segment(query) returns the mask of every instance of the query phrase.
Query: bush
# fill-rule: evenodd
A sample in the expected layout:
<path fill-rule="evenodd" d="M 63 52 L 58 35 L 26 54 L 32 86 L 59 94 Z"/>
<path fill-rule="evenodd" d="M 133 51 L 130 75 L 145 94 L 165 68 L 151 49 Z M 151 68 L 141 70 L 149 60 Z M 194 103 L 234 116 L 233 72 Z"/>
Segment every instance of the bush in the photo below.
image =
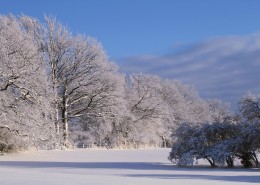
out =
<path fill-rule="evenodd" d="M 240 123 L 235 124 L 229 120 L 222 123 L 215 122 L 211 124 L 207 123 L 198 125 L 196 125 L 189 123 L 181 124 L 179 128 L 175 132 L 173 135 L 173 142 L 172 149 L 169 156 L 169 160 L 175 163 L 179 166 L 186 166 L 193 165 L 196 160 L 201 159 L 206 159 L 210 163 L 211 167 L 221 166 L 226 165 L 229 167 L 234 167 L 234 159 L 237 158 L 241 160 L 241 164 L 245 167 L 251 167 L 258 166 L 259 164 L 256 154 L 256 151 L 259 150 L 259 129 L 258 124 L 253 124 L 249 122 Z"/>

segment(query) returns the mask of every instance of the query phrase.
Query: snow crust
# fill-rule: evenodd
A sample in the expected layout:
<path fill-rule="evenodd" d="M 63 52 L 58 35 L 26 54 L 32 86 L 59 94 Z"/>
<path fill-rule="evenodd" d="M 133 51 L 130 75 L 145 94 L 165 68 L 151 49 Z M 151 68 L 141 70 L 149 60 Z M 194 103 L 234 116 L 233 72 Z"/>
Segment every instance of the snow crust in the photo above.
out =
<path fill-rule="evenodd" d="M 206 166 L 187 168 L 178 168 L 171 164 L 167 159 L 170 149 L 151 149 L 129 150 L 114 150 L 98 149 L 94 150 L 88 149 L 80 149 L 82 150 L 61 151 L 57 150 L 49 151 L 41 151 L 29 152 L 0 156 L 0 172 L 1 176 L 0 181 L 0 185 L 71 185 L 128 185 L 155 185 L 159 184 L 164 185 L 220 185 L 249 185 L 260 183 L 260 169 L 248 169 L 236 168 L 234 169 L 220 168 L 213 169 Z"/>

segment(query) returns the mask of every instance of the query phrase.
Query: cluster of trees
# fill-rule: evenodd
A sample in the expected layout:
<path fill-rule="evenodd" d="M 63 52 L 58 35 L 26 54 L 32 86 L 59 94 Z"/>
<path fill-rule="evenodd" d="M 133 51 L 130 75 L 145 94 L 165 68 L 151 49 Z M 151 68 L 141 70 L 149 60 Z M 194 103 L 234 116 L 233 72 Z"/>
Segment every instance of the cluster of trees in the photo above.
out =
<path fill-rule="evenodd" d="M 195 89 L 176 81 L 165 79 L 152 75 L 134 74 L 126 76 L 118 71 L 118 67 L 110 61 L 101 45 L 95 39 L 79 35 L 72 35 L 67 28 L 53 18 L 46 17 L 43 23 L 31 17 L 25 16 L 17 17 L 10 15 L 8 16 L 0 16 L 0 151 L 7 151 L 15 149 L 28 148 L 48 149 L 77 146 L 82 144 L 87 145 L 105 146 L 110 148 L 117 147 L 128 148 L 133 147 L 162 146 L 166 147 L 171 145 L 172 141 L 171 135 L 176 129 L 180 131 L 185 127 L 182 123 L 191 123 L 197 127 L 202 127 L 200 123 L 226 122 L 225 118 L 231 115 L 228 104 L 222 102 L 218 100 L 205 100 L 199 97 Z M 252 113 L 252 109 L 243 109 L 242 115 L 250 121 L 260 113 Z M 191 130 L 192 134 L 186 136 L 186 140 L 195 134 Z M 171 159 L 175 158 L 172 152 Z M 177 138 L 183 137 L 185 133 Z M 206 126 L 203 130 L 207 130 Z"/>
<path fill-rule="evenodd" d="M 118 82 L 115 69 L 113 65 L 107 61 L 106 56 L 100 44 L 91 38 L 86 38 L 82 36 L 72 36 L 65 27 L 58 23 L 53 19 L 45 17 L 46 22 L 42 24 L 38 21 L 30 17 L 24 16 L 17 18 L 13 16 L 0 16 L 0 115 L 0 135 L 1 139 L 0 144 L 0 150 L 4 151 L 12 149 L 33 147 L 42 148 L 53 148 L 61 146 L 69 147 L 69 123 L 84 116 L 101 113 L 104 114 L 105 110 L 110 108 L 111 101 L 116 95 Z"/>
<path fill-rule="evenodd" d="M 245 167 L 251 167 L 260 165 L 256 154 L 260 148 L 260 96 L 249 94 L 239 102 L 239 106 L 240 114 L 227 117 L 211 122 L 195 124 L 193 123 L 183 123 L 176 129 L 173 135 L 173 145 L 169 158 L 172 162 L 176 162 L 180 166 L 185 166 L 192 165 L 199 159 L 206 159 L 212 167 L 227 165 L 229 167 L 233 167 L 236 159 Z"/>

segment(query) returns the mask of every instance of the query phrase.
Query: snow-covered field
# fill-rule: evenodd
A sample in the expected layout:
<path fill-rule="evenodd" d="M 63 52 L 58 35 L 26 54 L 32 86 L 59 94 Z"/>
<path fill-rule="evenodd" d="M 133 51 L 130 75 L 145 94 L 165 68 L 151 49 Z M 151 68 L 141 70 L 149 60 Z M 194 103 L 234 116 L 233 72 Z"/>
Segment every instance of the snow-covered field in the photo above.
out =
<path fill-rule="evenodd" d="M 102 184 L 107 185 L 145 185 L 149 184 L 154 185 L 210 185 L 233 185 L 260 184 L 260 169 L 232 169 L 220 168 L 212 169 L 208 167 L 178 168 L 172 165 L 167 159 L 170 149 L 154 149 L 132 150 L 99 150 L 81 149 L 83 150 L 61 151 L 42 151 L 21 153 L 4 156 L 0 156 L 0 185 L 83 185 L 98 185 Z"/>

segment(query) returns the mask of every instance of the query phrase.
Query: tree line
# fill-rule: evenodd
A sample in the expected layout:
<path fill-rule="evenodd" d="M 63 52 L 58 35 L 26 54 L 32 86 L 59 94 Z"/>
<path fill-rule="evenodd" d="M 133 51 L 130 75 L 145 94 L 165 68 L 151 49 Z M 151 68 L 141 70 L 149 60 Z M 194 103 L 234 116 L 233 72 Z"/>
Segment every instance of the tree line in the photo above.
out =
<path fill-rule="evenodd" d="M 200 97 L 194 87 L 186 85 L 178 81 L 168 79 L 164 79 L 154 75 L 144 74 L 135 74 L 127 75 L 120 73 L 118 68 L 107 56 L 101 44 L 93 38 L 82 35 L 73 35 L 69 29 L 52 17 L 44 17 L 43 23 L 32 17 L 23 15 L 18 17 L 1 15 L 0 20 L 0 151 L 5 151 L 34 148 L 39 149 L 49 149 L 75 147 L 82 144 L 87 145 L 103 146 L 110 148 L 168 147 L 176 142 L 172 135 L 176 130 L 180 130 L 183 123 L 191 123 L 196 126 L 202 123 L 212 123 L 226 118 L 232 115 L 229 108 L 229 104 L 218 100 L 205 100 Z"/>

